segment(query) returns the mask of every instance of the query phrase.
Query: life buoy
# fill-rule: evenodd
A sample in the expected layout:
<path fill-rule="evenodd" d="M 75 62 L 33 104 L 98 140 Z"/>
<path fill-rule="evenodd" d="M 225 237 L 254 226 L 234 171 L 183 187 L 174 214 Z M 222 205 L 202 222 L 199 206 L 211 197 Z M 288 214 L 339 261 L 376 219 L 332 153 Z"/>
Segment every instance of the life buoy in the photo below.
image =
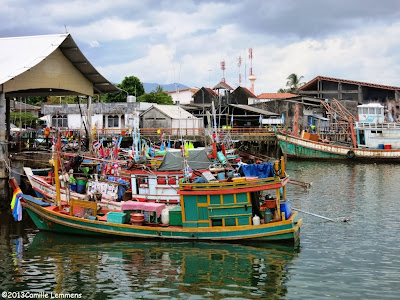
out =
<path fill-rule="evenodd" d="M 354 151 L 350 150 L 349 150 L 346 155 L 348 158 L 352 159 L 356 156 L 355 155 Z"/>

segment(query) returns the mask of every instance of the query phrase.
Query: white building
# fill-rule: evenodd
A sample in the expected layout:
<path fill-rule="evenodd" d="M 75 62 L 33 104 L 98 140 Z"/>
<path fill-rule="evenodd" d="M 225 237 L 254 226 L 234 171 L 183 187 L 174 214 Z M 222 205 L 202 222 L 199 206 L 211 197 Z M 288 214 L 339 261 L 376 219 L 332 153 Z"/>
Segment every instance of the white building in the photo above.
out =
<path fill-rule="evenodd" d="M 188 88 L 187 89 L 183 89 L 175 91 L 170 91 L 166 93 L 171 96 L 173 100 L 175 105 L 188 104 L 193 103 L 193 96 L 198 90 L 199 89 Z"/>
<path fill-rule="evenodd" d="M 153 105 L 152 103 L 140 102 L 120 102 L 116 103 L 93 103 L 91 108 L 92 114 L 92 128 L 96 127 L 98 129 L 125 129 L 132 128 L 135 110 L 138 115 Z M 61 128 L 67 128 L 71 130 L 75 130 L 84 129 L 85 124 L 87 124 L 87 109 L 86 104 L 43 104 L 42 109 L 43 118 L 46 122 L 46 125 Z"/>

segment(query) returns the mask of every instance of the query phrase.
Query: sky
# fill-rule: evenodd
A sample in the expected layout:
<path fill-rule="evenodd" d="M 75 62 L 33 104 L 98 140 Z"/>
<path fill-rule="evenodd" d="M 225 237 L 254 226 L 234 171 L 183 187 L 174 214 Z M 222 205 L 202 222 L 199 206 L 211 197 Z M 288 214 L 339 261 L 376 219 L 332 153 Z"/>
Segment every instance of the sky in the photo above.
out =
<path fill-rule="evenodd" d="M 2 20 L 0 26 L 0 37 L 7 37 L 69 33 L 95 68 L 112 83 L 119 83 L 127 76 L 136 76 L 143 82 L 165 84 L 178 82 L 191 87 L 213 87 L 224 77 L 227 83 L 234 88 L 238 86 L 251 87 L 248 78 L 251 65 L 256 79 L 255 94 L 275 92 L 280 88 L 286 88 L 287 77 L 293 73 L 303 77 L 302 81 L 306 82 L 318 76 L 324 76 L 400 87 L 400 0 L 267 0 L 167 0 L 89 0 L 62 1 L 52 0 L 1 0 Z M 221 70 L 221 61 L 225 61 L 225 72 Z M 249 48 L 253 52 L 253 60 L 249 59 Z M 239 55 L 243 60 L 239 68 Z M 243 80 L 239 84 L 239 73 Z"/>

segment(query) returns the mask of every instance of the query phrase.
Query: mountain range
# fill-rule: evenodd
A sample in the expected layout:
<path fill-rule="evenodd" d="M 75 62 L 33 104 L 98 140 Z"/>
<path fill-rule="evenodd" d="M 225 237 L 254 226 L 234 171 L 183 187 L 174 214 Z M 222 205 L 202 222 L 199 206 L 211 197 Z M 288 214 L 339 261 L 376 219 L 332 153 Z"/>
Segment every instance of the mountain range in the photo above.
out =
<path fill-rule="evenodd" d="M 161 86 L 165 92 L 171 91 L 185 89 L 190 87 L 180 83 L 163 84 L 153 83 L 143 83 L 143 88 L 144 86 L 145 93 L 149 93 L 156 90 L 158 86 Z"/>

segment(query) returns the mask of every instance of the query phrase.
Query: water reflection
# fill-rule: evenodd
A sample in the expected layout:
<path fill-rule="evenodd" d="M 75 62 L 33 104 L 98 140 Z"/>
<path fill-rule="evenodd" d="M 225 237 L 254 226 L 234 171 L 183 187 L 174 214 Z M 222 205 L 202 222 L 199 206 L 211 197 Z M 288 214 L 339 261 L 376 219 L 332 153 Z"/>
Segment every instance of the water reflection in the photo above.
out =
<path fill-rule="evenodd" d="M 286 284 L 289 279 L 294 260 L 298 255 L 299 250 L 292 247 L 279 245 L 263 247 L 232 244 L 224 244 L 193 242 L 165 243 L 144 241 L 140 242 L 105 240 L 83 237 L 68 236 L 43 232 L 27 234 L 28 241 L 22 249 L 23 238 L 19 238 L 9 241 L 15 250 L 12 255 L 16 268 L 3 270 L 11 275 L 2 289 L 13 291 L 41 291 L 61 293 L 82 293 L 84 298 L 103 299 L 156 298 L 162 296 L 185 298 L 196 295 L 198 297 L 210 297 L 216 299 L 234 296 L 239 298 L 282 297 L 287 293 Z"/>

